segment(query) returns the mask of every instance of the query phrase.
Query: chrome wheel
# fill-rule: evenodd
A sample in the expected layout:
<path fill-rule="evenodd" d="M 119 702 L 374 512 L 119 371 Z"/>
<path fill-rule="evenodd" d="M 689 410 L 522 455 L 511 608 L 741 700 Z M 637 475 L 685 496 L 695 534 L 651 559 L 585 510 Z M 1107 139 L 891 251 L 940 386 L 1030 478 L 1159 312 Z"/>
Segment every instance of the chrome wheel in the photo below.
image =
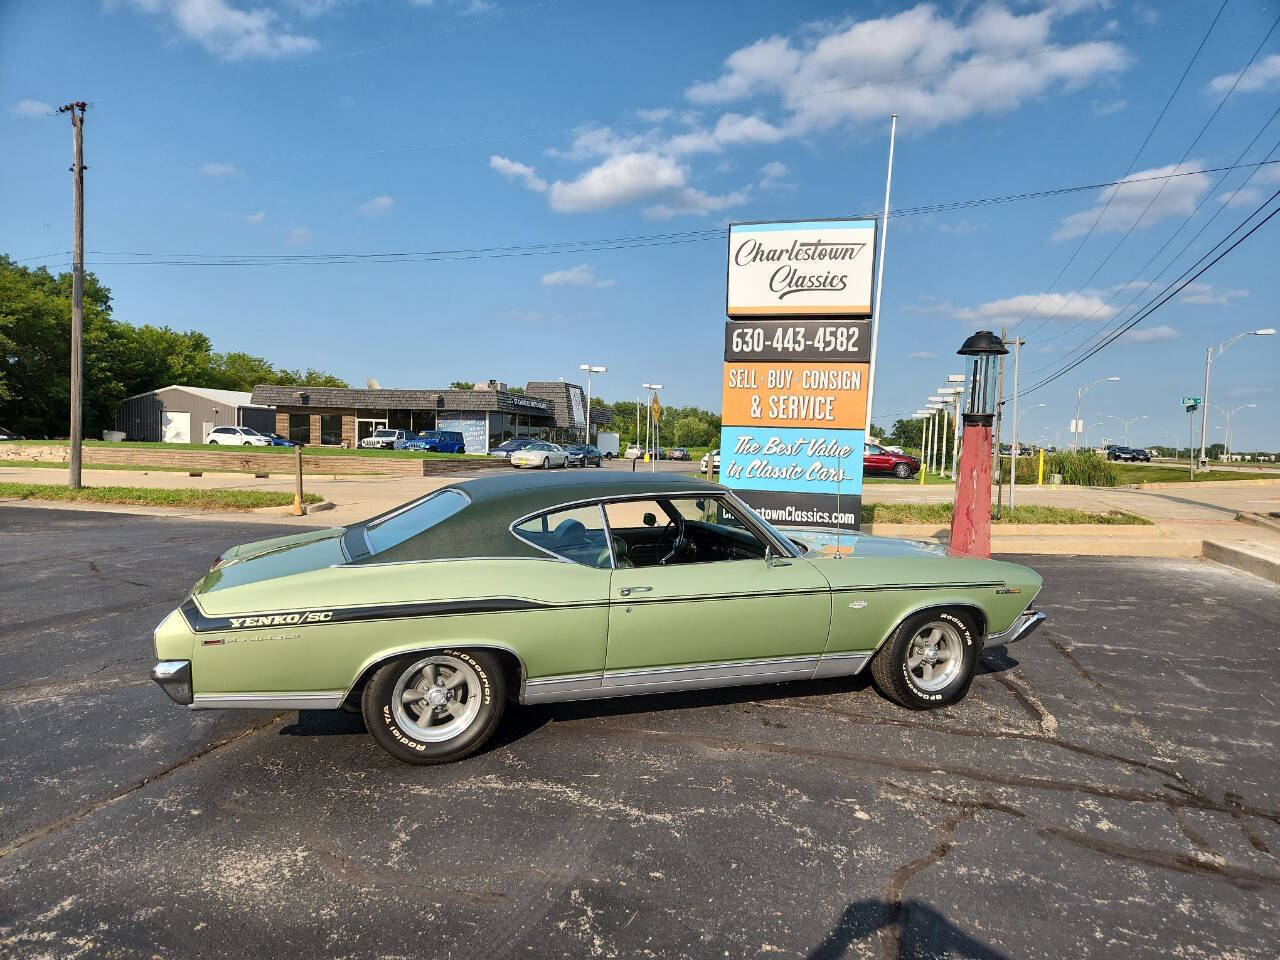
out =
<path fill-rule="evenodd" d="M 908 645 L 906 666 L 914 683 L 923 690 L 933 692 L 940 690 L 948 686 L 960 672 L 964 656 L 963 640 L 955 626 L 944 621 L 936 620 L 922 625 Z"/>
<path fill-rule="evenodd" d="M 474 721 L 482 705 L 482 686 L 479 676 L 473 668 L 462 660 L 448 655 L 432 655 L 416 662 L 402 673 L 393 690 L 391 704 L 395 720 L 409 736 L 424 742 L 440 742 L 450 740 L 464 733 Z"/>

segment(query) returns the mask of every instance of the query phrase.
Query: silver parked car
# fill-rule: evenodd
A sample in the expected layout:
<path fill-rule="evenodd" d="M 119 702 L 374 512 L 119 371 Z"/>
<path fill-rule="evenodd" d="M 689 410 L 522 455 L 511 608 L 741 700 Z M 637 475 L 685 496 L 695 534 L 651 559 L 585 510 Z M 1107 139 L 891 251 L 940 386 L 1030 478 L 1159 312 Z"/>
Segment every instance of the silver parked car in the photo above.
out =
<path fill-rule="evenodd" d="M 527 466 L 544 468 L 557 467 L 565 467 L 567 463 L 567 452 L 559 445 L 545 441 L 538 441 L 510 454 L 509 461 L 513 467 Z"/>

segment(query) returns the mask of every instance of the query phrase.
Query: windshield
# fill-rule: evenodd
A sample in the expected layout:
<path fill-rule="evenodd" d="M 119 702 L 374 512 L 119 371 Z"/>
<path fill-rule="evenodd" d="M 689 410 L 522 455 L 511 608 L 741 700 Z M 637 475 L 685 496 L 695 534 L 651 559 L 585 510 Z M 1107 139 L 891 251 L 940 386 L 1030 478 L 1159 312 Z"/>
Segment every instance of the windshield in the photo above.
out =
<path fill-rule="evenodd" d="M 430 495 L 380 519 L 370 522 L 365 529 L 365 538 L 371 553 L 376 554 L 395 546 L 442 522 L 462 510 L 470 501 L 468 497 L 459 491 L 446 489 Z"/>
<path fill-rule="evenodd" d="M 243 435 L 252 436 L 263 436 L 260 433 L 250 428 L 240 428 Z"/>
<path fill-rule="evenodd" d="M 395 437 L 395 431 L 388 429 L 380 429 L 375 432 L 373 436 L 378 437 Z"/>

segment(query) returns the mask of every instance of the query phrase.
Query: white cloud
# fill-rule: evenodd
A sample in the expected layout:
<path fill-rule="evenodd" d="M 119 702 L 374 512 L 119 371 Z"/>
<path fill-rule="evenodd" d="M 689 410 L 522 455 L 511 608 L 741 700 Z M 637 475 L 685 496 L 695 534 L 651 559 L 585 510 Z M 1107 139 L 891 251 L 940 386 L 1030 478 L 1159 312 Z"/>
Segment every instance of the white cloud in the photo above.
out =
<path fill-rule="evenodd" d="M 670 119 L 674 115 L 674 111 L 669 108 L 658 108 L 654 109 L 641 109 L 636 111 L 637 117 L 648 122 L 657 123 Z"/>
<path fill-rule="evenodd" d="M 550 202 L 552 209 L 561 212 L 578 212 L 599 210 L 633 202 L 685 187 L 685 172 L 673 158 L 650 152 L 614 155 L 569 183 L 558 181 L 550 186 Z"/>
<path fill-rule="evenodd" d="M 957 318 L 971 322 L 994 323 L 1004 321 L 1018 321 L 1028 315 L 1033 318 L 1054 318 L 1062 322 L 1090 319 L 1104 321 L 1116 313 L 1116 309 L 1108 305 L 1094 293 L 1079 293 L 1074 296 L 1060 293 L 1040 294 L 1026 294 L 984 303 L 975 308 L 959 308 L 952 311 Z"/>
<path fill-rule="evenodd" d="M 382 195 L 373 198 L 360 205 L 359 211 L 363 216 L 371 218 L 383 216 L 389 214 L 395 205 L 392 196 Z"/>
<path fill-rule="evenodd" d="M 1097 218 L 1101 217 L 1095 229 L 1096 233 L 1127 230 L 1141 216 L 1141 227 L 1149 227 L 1169 217 L 1191 215 L 1201 196 L 1210 187 L 1210 177 L 1202 172 L 1173 177 L 1179 168 L 1176 164 L 1133 173 L 1118 185 L 1100 189 L 1095 206 L 1064 218 L 1053 238 L 1061 240 L 1085 234 Z M 1200 160 L 1187 160 L 1184 168 L 1194 170 L 1204 166 Z"/>
<path fill-rule="evenodd" d="M 1102 102 L 1094 100 L 1092 104 L 1092 112 L 1098 116 L 1106 116 L 1116 113 L 1125 109 L 1128 102 L 1124 99 L 1117 99 L 1110 101 Z"/>
<path fill-rule="evenodd" d="M 1229 91 L 1239 76 L 1239 82 L 1235 89 L 1236 93 L 1254 92 L 1280 85 L 1280 52 L 1268 56 L 1254 63 L 1242 73 L 1230 73 L 1213 77 L 1208 86 L 1208 92 L 1219 96 Z"/>
<path fill-rule="evenodd" d="M 1216 289 L 1210 283 L 1189 283 L 1178 300 L 1184 303 L 1223 306 L 1232 300 L 1242 299 L 1248 296 L 1249 291 L 1245 289 Z"/>
<path fill-rule="evenodd" d="M 1143 327 L 1139 326 L 1127 331 L 1118 338 L 1119 340 L 1134 343 L 1141 343 L 1173 340 L 1180 336 L 1178 331 L 1167 325 L 1160 325 L 1152 327 Z"/>
<path fill-rule="evenodd" d="M 203 165 L 200 171 L 203 175 L 217 178 L 231 176 L 240 173 L 239 168 L 232 164 L 211 162 Z"/>
<path fill-rule="evenodd" d="M 264 222 L 266 217 L 265 211 L 257 211 L 246 216 L 245 221 L 251 224 L 258 224 Z"/>
<path fill-rule="evenodd" d="M 292 32 L 275 11 L 265 7 L 242 9 L 225 0 L 128 0 L 129 5 L 138 11 L 162 17 L 181 35 L 200 44 L 207 52 L 230 61 L 258 58 L 274 59 L 312 51 L 319 45 L 315 39 L 304 34 Z"/>
<path fill-rule="evenodd" d="M 688 87 L 686 97 L 698 104 L 722 104 L 774 95 L 789 114 L 786 130 L 797 135 L 853 123 L 881 123 L 888 114 L 897 112 L 905 128 L 918 132 L 979 114 L 1005 112 L 1054 89 L 1080 87 L 1098 77 L 1125 69 L 1130 59 L 1120 46 L 1108 41 L 1054 46 L 1050 37 L 1057 10 L 1045 9 L 1018 15 L 990 2 L 977 8 L 967 20 L 949 18 L 927 3 L 896 14 L 839 25 L 798 39 L 773 35 L 730 53 L 720 78 Z M 1035 51 L 1035 56 L 1009 60 Z"/>
<path fill-rule="evenodd" d="M 744 190 L 736 190 L 724 195 L 715 195 L 687 186 L 662 202 L 644 209 L 643 214 L 647 219 L 665 220 L 680 215 L 703 215 L 743 204 L 748 200 L 748 193 Z"/>
<path fill-rule="evenodd" d="M 498 155 L 491 155 L 489 162 L 490 168 L 511 179 L 520 181 L 529 189 L 536 192 L 545 192 L 547 188 L 547 182 L 536 175 L 534 168 Z"/>
<path fill-rule="evenodd" d="M 935 359 L 935 353 L 928 351 L 917 351 L 909 354 L 908 358 L 912 360 L 920 360 Z"/>
<path fill-rule="evenodd" d="M 1218 199 L 1221 203 L 1231 208 L 1249 206 L 1253 206 L 1261 202 L 1263 195 L 1262 191 L 1252 188 L 1242 188 L 1229 193 L 1221 194 Z"/>
<path fill-rule="evenodd" d="M 609 279 L 601 279 L 597 278 L 592 267 L 584 263 L 568 269 L 551 272 L 542 276 L 541 283 L 547 286 L 577 286 L 582 287 L 605 288 L 613 286 L 616 281 Z"/>
<path fill-rule="evenodd" d="M 298 227 L 291 230 L 286 239 L 286 243 L 290 245 L 302 245 L 308 243 L 311 238 L 311 233 L 309 229 L 302 227 Z"/>
<path fill-rule="evenodd" d="M 17 115 L 27 117 L 43 116 L 52 113 L 55 109 L 52 105 L 42 101 L 24 98 L 18 101 L 12 108 L 12 112 Z"/>
<path fill-rule="evenodd" d="M 779 161 L 772 161 L 763 165 L 760 170 L 761 179 L 759 185 L 762 190 L 794 188 L 794 184 L 785 183 L 784 179 L 789 171 L 787 165 Z"/>

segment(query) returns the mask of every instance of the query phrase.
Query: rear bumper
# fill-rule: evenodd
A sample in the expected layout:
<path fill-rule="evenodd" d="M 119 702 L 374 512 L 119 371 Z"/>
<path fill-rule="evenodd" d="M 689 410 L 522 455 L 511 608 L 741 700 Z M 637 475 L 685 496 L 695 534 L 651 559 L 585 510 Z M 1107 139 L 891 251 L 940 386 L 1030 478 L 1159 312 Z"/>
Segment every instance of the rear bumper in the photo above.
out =
<path fill-rule="evenodd" d="M 1047 617 L 1041 612 L 1028 609 L 1018 616 L 1011 627 L 1002 633 L 989 635 L 985 643 L 989 646 L 1007 644 L 1015 642 L 1024 638 L 1034 632 Z"/>
<path fill-rule="evenodd" d="M 189 706 L 194 700 L 191 673 L 191 663 L 187 660 L 159 661 L 153 668 L 150 674 L 152 680 L 158 683 L 168 696 L 176 703 Z"/>

